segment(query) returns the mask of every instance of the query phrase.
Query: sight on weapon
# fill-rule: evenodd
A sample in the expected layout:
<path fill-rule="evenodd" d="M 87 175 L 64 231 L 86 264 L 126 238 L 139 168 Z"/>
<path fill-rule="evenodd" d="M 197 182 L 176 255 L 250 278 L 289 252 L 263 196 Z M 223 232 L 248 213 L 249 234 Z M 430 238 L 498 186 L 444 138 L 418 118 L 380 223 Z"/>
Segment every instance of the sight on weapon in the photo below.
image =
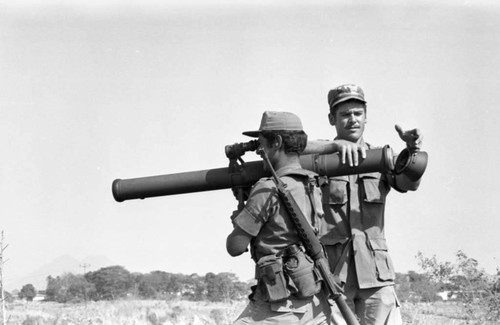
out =
<path fill-rule="evenodd" d="M 241 158 L 245 153 L 245 152 L 252 151 L 256 151 L 259 146 L 260 145 L 258 140 L 252 140 L 248 142 L 238 143 L 236 143 L 232 145 L 226 145 L 225 148 L 226 157 L 230 159 L 230 160 L 235 159 L 236 159 L 240 160 Z"/>
<path fill-rule="evenodd" d="M 252 140 L 248 142 L 236 143 L 232 145 L 227 145 L 225 148 L 226 157 L 229 159 L 229 173 L 236 175 L 241 174 L 244 170 L 244 166 L 245 162 L 243 161 L 242 156 L 248 151 L 254 151 L 258 149 L 260 145 L 259 140 Z M 232 187 L 233 192 L 238 202 L 238 210 L 242 210 L 246 202 L 249 190 L 249 185 L 241 184 Z"/>

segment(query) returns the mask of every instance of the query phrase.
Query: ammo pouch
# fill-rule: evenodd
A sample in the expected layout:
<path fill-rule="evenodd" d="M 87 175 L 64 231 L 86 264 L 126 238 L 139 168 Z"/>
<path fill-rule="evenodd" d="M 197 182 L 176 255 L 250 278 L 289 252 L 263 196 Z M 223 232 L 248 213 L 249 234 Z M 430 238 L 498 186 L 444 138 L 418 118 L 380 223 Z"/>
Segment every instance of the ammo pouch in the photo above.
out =
<path fill-rule="evenodd" d="M 268 302 L 276 302 L 284 300 L 290 296 L 290 292 L 287 287 L 287 282 L 284 275 L 282 262 L 282 258 L 274 255 L 268 255 L 258 259 L 256 267 L 256 279 L 260 282 L 268 296 Z"/>
<path fill-rule="evenodd" d="M 258 280 L 268 297 L 268 302 L 276 302 L 284 300 L 292 296 L 299 299 L 303 299 L 311 297 L 320 292 L 321 286 L 320 278 L 316 272 L 313 260 L 297 245 L 291 245 L 285 249 L 280 257 L 273 255 L 268 255 L 261 258 L 257 261 L 256 270 L 256 279 Z"/>
<path fill-rule="evenodd" d="M 286 274 L 289 278 L 289 286 L 293 296 L 302 299 L 311 297 L 318 293 L 321 289 L 321 283 L 316 273 L 313 260 L 301 249 L 297 245 L 293 245 L 286 248 L 283 255 L 283 268 Z"/>

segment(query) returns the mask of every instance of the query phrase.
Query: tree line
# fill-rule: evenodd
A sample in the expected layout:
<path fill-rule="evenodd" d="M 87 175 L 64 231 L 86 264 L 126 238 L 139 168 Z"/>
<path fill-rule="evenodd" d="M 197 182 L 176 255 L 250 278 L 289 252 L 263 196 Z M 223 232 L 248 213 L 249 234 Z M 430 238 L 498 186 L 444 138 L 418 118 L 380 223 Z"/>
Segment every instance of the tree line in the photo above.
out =
<path fill-rule="evenodd" d="M 155 271 L 145 274 L 131 273 L 121 266 L 111 266 L 81 275 L 69 273 L 56 277 L 48 276 L 44 300 L 64 303 L 118 299 L 128 297 L 143 299 L 166 299 L 179 298 L 197 301 L 225 301 L 245 298 L 250 292 L 250 283 L 240 282 L 234 273 L 208 273 L 204 276 L 177 274 L 160 271 Z M 420 253 L 416 256 L 422 273 L 410 271 L 406 274 L 396 273 L 396 290 L 400 301 L 409 303 L 430 302 L 445 299 L 460 301 L 471 315 L 477 314 L 477 310 L 487 308 L 487 315 L 500 320 L 500 268 L 495 275 L 489 275 L 479 266 L 477 261 L 459 250 L 456 254 L 456 262 L 441 262 L 435 256 L 427 257 Z M 31 301 L 36 295 L 36 290 L 31 284 L 26 284 L 20 291 L 18 296 Z"/>
<path fill-rule="evenodd" d="M 232 273 L 207 273 L 204 277 L 197 274 L 186 275 L 169 273 L 162 271 L 154 271 L 146 274 L 132 273 L 121 266 L 108 266 L 95 271 L 79 274 L 66 273 L 57 277 L 47 276 L 47 285 L 44 291 L 44 301 L 52 301 L 62 303 L 75 303 L 87 301 L 112 300 L 130 297 L 141 299 L 166 299 L 179 298 L 196 301 L 211 301 L 216 302 L 220 301 L 241 299 L 248 295 L 250 284 L 239 281 L 236 275 Z M 30 301 L 37 295 L 37 291 L 32 284 L 27 284 L 18 292 L 18 297 Z"/>

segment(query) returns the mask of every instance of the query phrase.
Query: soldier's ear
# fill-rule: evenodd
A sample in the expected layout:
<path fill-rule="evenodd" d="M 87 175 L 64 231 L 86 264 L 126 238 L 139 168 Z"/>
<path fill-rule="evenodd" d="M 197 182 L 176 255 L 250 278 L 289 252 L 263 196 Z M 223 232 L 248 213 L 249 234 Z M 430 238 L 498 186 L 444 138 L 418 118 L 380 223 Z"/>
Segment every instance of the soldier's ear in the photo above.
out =
<path fill-rule="evenodd" d="M 334 126 L 336 122 L 335 115 L 335 114 L 331 112 L 328 114 L 328 118 L 331 125 Z"/>
<path fill-rule="evenodd" d="M 274 146 L 278 149 L 279 148 L 283 145 L 283 139 L 281 135 L 277 135 L 274 142 Z"/>

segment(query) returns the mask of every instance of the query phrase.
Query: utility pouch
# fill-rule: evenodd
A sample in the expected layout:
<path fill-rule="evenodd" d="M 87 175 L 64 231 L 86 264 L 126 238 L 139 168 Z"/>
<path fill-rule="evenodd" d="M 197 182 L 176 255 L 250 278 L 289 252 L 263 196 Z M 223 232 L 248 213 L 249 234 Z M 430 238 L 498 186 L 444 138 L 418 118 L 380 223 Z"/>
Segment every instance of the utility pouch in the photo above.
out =
<path fill-rule="evenodd" d="M 274 255 L 268 255 L 261 258 L 257 261 L 256 277 L 263 286 L 268 296 L 268 302 L 276 302 L 284 300 L 290 296 L 290 292 L 287 287 L 287 282 L 285 278 L 283 270 L 282 259 Z"/>
<path fill-rule="evenodd" d="M 285 250 L 285 254 L 283 256 L 284 271 L 289 278 L 293 296 L 302 299 L 311 297 L 318 293 L 321 289 L 321 283 L 314 269 L 314 263 L 312 259 L 304 253 L 305 252 L 295 245 L 292 245 Z"/>

